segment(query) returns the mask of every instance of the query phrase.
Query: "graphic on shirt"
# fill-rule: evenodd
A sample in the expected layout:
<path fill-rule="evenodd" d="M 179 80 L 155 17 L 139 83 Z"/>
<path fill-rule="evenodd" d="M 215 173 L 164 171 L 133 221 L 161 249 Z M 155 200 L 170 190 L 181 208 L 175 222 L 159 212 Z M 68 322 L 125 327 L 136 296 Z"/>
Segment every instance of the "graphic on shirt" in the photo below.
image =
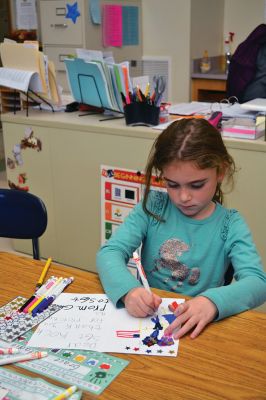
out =
<path fill-rule="evenodd" d="M 169 277 L 165 278 L 164 282 L 169 284 L 169 281 L 173 281 L 174 285 L 170 289 L 174 291 L 178 289 L 178 287 L 182 286 L 184 282 L 187 278 L 190 285 L 195 285 L 199 281 L 200 275 L 200 269 L 197 267 L 190 268 L 179 260 L 183 253 L 189 251 L 190 247 L 186 243 L 179 239 L 172 238 L 165 241 L 161 246 L 159 252 L 159 258 L 155 262 L 155 267 L 153 273 L 160 270 L 165 269 L 169 271 L 170 273 Z"/>

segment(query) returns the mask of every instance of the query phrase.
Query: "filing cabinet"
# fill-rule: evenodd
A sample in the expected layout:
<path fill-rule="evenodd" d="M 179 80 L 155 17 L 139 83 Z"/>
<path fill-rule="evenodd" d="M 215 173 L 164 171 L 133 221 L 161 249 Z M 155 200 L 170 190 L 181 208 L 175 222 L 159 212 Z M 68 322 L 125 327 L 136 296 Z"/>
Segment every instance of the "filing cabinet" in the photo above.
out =
<path fill-rule="evenodd" d="M 76 55 L 76 48 L 85 48 L 93 50 L 112 51 L 116 62 L 135 60 L 140 60 L 142 57 L 142 45 L 141 41 L 142 33 L 142 23 L 141 0 L 116 0 L 115 4 L 119 4 L 123 6 L 138 6 L 139 43 L 135 45 L 118 47 L 104 48 L 102 42 L 102 24 L 92 24 L 89 7 L 89 0 L 77 0 L 72 2 L 65 0 L 40 0 L 38 5 L 39 9 L 41 33 L 41 39 L 43 47 L 43 51 L 55 64 L 57 79 L 58 83 L 62 86 L 65 92 L 69 91 L 64 60 L 68 55 Z M 77 10 L 80 15 L 75 18 L 66 18 L 68 11 L 67 5 L 73 7 L 77 1 Z M 112 0 L 100 1 L 100 8 L 104 4 L 114 4 Z"/>

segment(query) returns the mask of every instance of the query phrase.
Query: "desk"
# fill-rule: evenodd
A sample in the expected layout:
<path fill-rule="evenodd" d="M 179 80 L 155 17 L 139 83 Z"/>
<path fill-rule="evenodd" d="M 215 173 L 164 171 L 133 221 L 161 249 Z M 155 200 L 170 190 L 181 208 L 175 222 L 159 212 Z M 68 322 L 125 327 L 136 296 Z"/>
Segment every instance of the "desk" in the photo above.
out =
<path fill-rule="evenodd" d="M 266 381 L 265 377 L 266 363 L 266 314 L 250 311 L 207 326 L 203 334 L 194 341 L 187 337 L 180 340 L 178 357 L 154 357 L 135 355 L 113 354 L 130 361 L 128 366 L 105 390 L 101 395 L 96 397 L 85 391 L 83 395 L 83 400 L 95 399 L 104 400 L 137 400 L 141 399 L 150 400 L 215 400 L 266 399 Z M 30 296 L 43 268 L 43 262 L 0 252 L 1 287 L 6 291 L 1 290 L 1 305 L 7 302 L 17 295 Z M 74 276 L 75 280 L 66 290 L 67 292 L 92 293 L 102 293 L 102 288 L 97 275 L 80 269 L 52 264 L 49 270 L 49 275 L 64 276 Z M 24 374 L 34 376 L 34 374 L 14 366 L 4 367 L 14 369 Z M 162 297 L 174 297 L 174 293 L 170 293 L 156 290 Z M 46 378 L 44 378 L 53 383 L 59 383 Z"/>
<path fill-rule="evenodd" d="M 42 198 L 48 210 L 48 224 L 46 232 L 40 239 L 41 256 L 47 258 L 51 255 L 57 262 L 85 269 L 94 269 L 96 253 L 100 246 L 101 210 L 100 206 L 101 188 L 100 166 L 104 165 L 137 171 L 143 170 L 152 145 L 160 132 L 149 127 L 128 127 L 123 119 L 102 122 L 98 120 L 103 116 L 91 115 L 80 117 L 78 112 L 67 113 L 30 110 L 28 118 L 24 110 L 16 113 L 1 114 L 6 158 L 14 158 L 12 151 L 15 145 L 21 142 L 30 127 L 42 144 L 42 151 L 28 148 L 22 151 L 23 164 L 12 169 L 7 166 L 7 178 L 17 185 L 19 174 L 26 173 L 26 184 L 32 193 Z M 234 191 L 226 196 L 226 206 L 238 209 L 246 219 L 253 234 L 254 239 L 263 260 L 263 264 L 266 265 L 265 231 L 266 219 L 266 186 L 262 184 L 261 175 L 265 169 L 266 161 L 266 142 L 262 140 L 223 139 L 239 170 Z M 30 254 L 32 250 L 31 242 L 27 240 L 15 240 L 15 247 L 17 251 Z M 254 209 L 261 212 L 254 213 Z"/>

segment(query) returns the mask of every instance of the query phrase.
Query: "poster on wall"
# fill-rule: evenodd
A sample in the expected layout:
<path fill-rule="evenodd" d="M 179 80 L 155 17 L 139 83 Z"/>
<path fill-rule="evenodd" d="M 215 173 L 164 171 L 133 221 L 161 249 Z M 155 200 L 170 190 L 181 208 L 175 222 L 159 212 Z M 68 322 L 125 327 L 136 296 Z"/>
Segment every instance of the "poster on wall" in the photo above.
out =
<path fill-rule="evenodd" d="M 102 245 L 108 240 L 118 227 L 124 220 L 136 204 L 141 201 L 144 193 L 145 183 L 145 177 L 143 172 L 126 168 L 103 165 L 101 167 L 101 243 Z M 165 190 L 161 183 L 153 175 L 151 185 L 151 190 L 158 190 L 163 191 Z M 128 266 L 133 271 L 131 272 L 138 276 L 134 261 L 130 259 Z"/>
<path fill-rule="evenodd" d="M 36 1 L 34 0 L 16 0 L 16 28 L 20 30 L 36 30 L 37 28 L 37 18 L 36 5 Z"/>

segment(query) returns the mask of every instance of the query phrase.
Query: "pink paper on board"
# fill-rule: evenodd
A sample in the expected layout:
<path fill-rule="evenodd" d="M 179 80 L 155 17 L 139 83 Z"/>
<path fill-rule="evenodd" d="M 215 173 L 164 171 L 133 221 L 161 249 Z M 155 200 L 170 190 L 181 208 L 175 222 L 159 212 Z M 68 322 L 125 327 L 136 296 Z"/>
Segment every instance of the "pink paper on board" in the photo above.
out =
<path fill-rule="evenodd" d="M 103 5 L 103 21 L 102 25 L 103 33 L 103 46 L 106 47 L 112 46 L 115 47 L 121 47 L 123 39 L 122 34 L 123 30 L 122 29 L 122 6 L 118 5 Z"/>

